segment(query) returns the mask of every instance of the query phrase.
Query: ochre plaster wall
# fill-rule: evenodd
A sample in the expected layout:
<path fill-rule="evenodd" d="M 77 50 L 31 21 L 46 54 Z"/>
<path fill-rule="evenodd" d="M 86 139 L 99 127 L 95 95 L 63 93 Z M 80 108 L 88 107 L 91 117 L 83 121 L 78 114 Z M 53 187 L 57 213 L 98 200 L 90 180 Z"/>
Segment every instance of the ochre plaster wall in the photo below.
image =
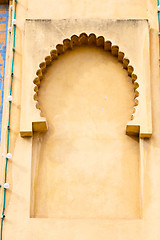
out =
<path fill-rule="evenodd" d="M 33 150 L 33 170 L 32 174 L 33 188 L 32 193 L 35 198 L 34 204 L 33 217 L 76 218 L 96 218 L 131 219 L 140 217 L 140 205 L 139 158 L 139 147 L 138 138 L 127 136 L 125 132 L 125 126 L 133 111 L 134 101 L 134 90 L 132 80 L 115 57 L 101 49 L 93 47 L 80 47 L 66 53 L 50 66 L 41 82 L 38 99 L 43 114 L 47 119 L 49 129 L 45 135 L 34 135 Z"/>
<path fill-rule="evenodd" d="M 49 0 L 41 1 L 23 0 L 17 3 L 17 18 L 16 45 L 13 92 L 13 101 L 11 115 L 11 127 L 10 150 L 14 157 L 9 161 L 8 170 L 8 181 L 11 186 L 7 193 L 6 216 L 3 233 L 3 240 L 14 239 L 18 240 L 37 239 L 72 239 L 79 240 L 84 239 L 88 240 L 93 239 L 108 239 L 115 240 L 119 239 L 128 240 L 154 240 L 158 240 L 160 236 L 159 228 L 160 214 L 160 157 L 160 127 L 159 122 L 160 114 L 159 110 L 160 96 L 158 54 L 158 36 L 157 13 L 156 1 L 150 0 L 136 1 L 125 0 L 121 1 L 79 1 L 53 1 Z M 72 19 L 121 19 L 140 18 L 149 20 L 150 30 L 149 29 L 150 39 L 150 55 L 152 114 L 153 126 L 152 138 L 149 140 L 140 139 L 141 153 L 141 159 L 143 159 L 144 183 L 143 196 L 143 216 L 139 219 L 130 220 L 126 219 L 98 219 L 80 219 L 30 218 L 31 201 L 30 197 L 31 185 L 31 181 L 32 137 L 20 138 L 20 128 L 21 98 L 23 86 L 22 82 L 23 74 L 30 62 L 24 61 L 26 54 L 24 46 L 25 32 L 25 18 L 32 19 L 63 19 L 67 18 Z M 6 153 L 6 128 L 3 128 L 1 147 L 1 153 Z M 4 104 L 3 127 L 7 126 L 8 110 L 8 103 Z M 42 56 L 36 58 L 32 63 L 34 71 L 38 68 L 38 65 L 46 55 Z M 11 45 L 8 43 L 8 62 L 6 74 L 10 74 L 10 51 Z M 1 181 L 3 184 L 4 178 L 4 158 L 1 157 Z M 5 94 L 5 99 L 9 91 L 9 81 L 6 77 Z M 135 49 L 130 48 L 131 58 L 132 54 L 136 56 Z M 45 44 L 40 47 L 44 50 L 40 54 L 46 49 Z M 1 189 L 1 195 L 3 200 L 3 189 Z M 33 42 L 35 38 L 27 40 Z M 127 79 L 124 72 L 123 78 Z M 139 168 L 137 163 L 135 169 Z M 82 27 L 85 32 L 85 25 Z M 32 107 L 28 104 L 27 108 Z M 124 122 L 127 120 L 125 116 Z"/>

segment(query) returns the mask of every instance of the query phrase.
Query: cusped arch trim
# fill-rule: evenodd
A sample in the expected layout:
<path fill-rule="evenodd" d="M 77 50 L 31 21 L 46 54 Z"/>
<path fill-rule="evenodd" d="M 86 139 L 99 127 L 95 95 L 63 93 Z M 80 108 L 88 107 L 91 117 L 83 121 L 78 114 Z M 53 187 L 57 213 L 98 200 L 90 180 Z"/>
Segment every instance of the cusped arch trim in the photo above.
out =
<path fill-rule="evenodd" d="M 41 107 L 38 100 L 38 93 L 41 81 L 43 77 L 44 72 L 46 72 L 47 68 L 51 63 L 53 61 L 57 60 L 60 55 L 65 53 L 66 51 L 74 49 L 74 48 L 86 45 L 91 46 L 95 46 L 103 49 L 104 51 L 109 52 L 114 56 L 118 58 L 116 59 L 121 63 L 122 63 L 124 69 L 128 72 L 128 76 L 131 77 L 133 85 L 134 91 L 135 96 L 134 101 L 135 102 L 132 115 L 130 121 L 127 123 L 126 128 L 126 133 L 130 135 L 137 135 L 140 133 L 141 125 L 138 119 L 136 119 L 136 113 L 138 109 L 139 101 L 139 89 L 138 91 L 139 85 L 137 77 L 138 76 L 134 73 L 134 69 L 132 65 L 129 65 L 129 59 L 125 57 L 125 56 L 124 52 L 120 51 L 119 52 L 119 47 L 116 45 L 112 45 L 112 42 L 109 40 L 104 40 L 106 39 L 102 36 L 98 36 L 98 37 L 93 33 L 92 33 L 88 35 L 86 33 L 82 33 L 78 36 L 76 35 L 72 35 L 70 39 L 68 38 L 63 40 L 63 44 L 58 44 L 56 45 L 56 49 L 51 50 L 50 55 L 49 55 L 45 57 L 45 61 L 39 64 L 39 68 L 36 73 L 36 76 L 33 81 L 34 85 L 34 89 L 35 93 L 33 98 L 36 102 L 35 107 L 40 110 L 40 116 L 41 120 L 39 121 L 32 122 L 32 131 L 37 131 L 41 132 L 47 130 L 47 124 L 46 119 L 42 116 Z M 143 131 L 142 136 L 143 137 L 150 137 L 151 135 L 147 133 L 146 135 Z M 26 136 L 25 134 L 21 133 L 21 136 Z"/>

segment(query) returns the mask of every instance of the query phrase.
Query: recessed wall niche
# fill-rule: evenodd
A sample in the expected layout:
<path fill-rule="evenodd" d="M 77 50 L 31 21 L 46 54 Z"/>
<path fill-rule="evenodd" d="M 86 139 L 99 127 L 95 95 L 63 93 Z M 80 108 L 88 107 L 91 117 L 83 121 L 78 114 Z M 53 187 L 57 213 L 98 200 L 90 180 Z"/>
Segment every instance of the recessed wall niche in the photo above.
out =
<path fill-rule="evenodd" d="M 141 199 L 139 173 L 139 144 L 138 137 L 126 136 L 126 124 L 130 119 L 135 103 L 135 94 L 132 79 L 128 76 L 128 72 L 123 69 L 123 65 L 109 52 L 104 51 L 103 49 L 92 46 L 81 46 L 68 51 L 63 55 L 61 55 L 47 67 L 47 71 L 43 75 L 38 92 L 38 103 L 43 114 L 46 118 L 48 123 L 48 130 L 44 133 L 33 133 L 32 160 L 31 213 L 31 217 L 40 218 L 80 218 L 127 219 L 134 219 L 140 217 L 140 201 Z"/>

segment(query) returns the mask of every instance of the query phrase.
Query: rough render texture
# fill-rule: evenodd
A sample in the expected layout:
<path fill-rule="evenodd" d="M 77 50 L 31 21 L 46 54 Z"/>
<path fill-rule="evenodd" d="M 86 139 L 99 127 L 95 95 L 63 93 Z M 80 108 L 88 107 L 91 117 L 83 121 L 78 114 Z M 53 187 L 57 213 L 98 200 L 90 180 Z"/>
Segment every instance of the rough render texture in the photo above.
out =
<path fill-rule="evenodd" d="M 32 153 L 32 197 L 31 206 L 33 209 L 31 213 L 31 217 L 77 218 L 84 219 L 88 218 L 125 219 L 129 219 L 140 218 L 140 195 L 139 172 L 139 148 L 138 137 L 133 138 L 126 135 L 125 130 L 126 119 L 129 118 L 134 106 L 134 89 L 131 79 L 116 58 L 102 49 L 84 45 L 68 52 L 60 56 L 58 60 L 52 63 L 44 75 L 38 93 L 38 98 L 42 113 L 46 116 L 48 124 L 48 131 L 44 134 L 34 134 Z M 122 104 L 118 104 L 120 99 Z M 116 150 L 113 149 L 116 144 Z"/>
<path fill-rule="evenodd" d="M 159 174 L 160 170 L 160 164 L 159 160 L 160 150 L 159 104 L 160 100 L 159 72 L 158 57 L 158 38 L 157 15 L 156 1 L 148 1 L 144 0 L 140 2 L 136 0 L 132 1 L 127 0 L 121 1 L 92 1 L 74 1 L 72 2 L 63 0 L 57 7 L 57 1 L 37 1 L 26 0 L 20 2 L 17 7 L 17 20 L 16 45 L 15 66 L 14 70 L 15 74 L 14 80 L 11 128 L 11 142 L 10 149 L 14 156 L 8 166 L 8 181 L 11 185 L 10 189 L 7 193 L 6 218 L 4 225 L 4 239 L 63 239 L 61 238 L 78 240 L 85 239 L 110 239 L 115 240 L 120 239 L 133 240 L 131 239 L 146 240 L 159 239 L 160 235 L 159 231 L 160 211 L 160 194 L 159 190 L 160 182 Z M 60 25 L 64 20 L 59 19 L 69 18 L 68 22 L 74 19 L 81 19 L 81 30 L 65 29 L 69 32 L 64 36 L 60 32 L 58 27 L 57 40 L 55 35 L 55 44 L 62 43 L 63 39 L 76 33 L 87 32 L 86 27 L 86 23 L 91 18 L 90 22 L 96 23 L 102 19 L 116 19 L 143 18 L 149 20 L 150 30 L 149 28 L 150 44 L 149 52 L 150 68 L 153 132 L 151 140 L 140 139 L 139 143 L 140 149 L 140 159 L 141 179 L 143 216 L 139 219 L 130 220 L 110 219 L 88 219 L 30 218 L 30 211 L 31 171 L 32 149 L 32 138 L 21 138 L 19 134 L 20 128 L 20 113 L 23 96 L 21 96 L 24 87 L 23 82 L 26 70 L 29 65 L 33 65 L 32 72 L 27 74 L 26 82 L 33 80 L 38 66 L 48 54 L 50 49 L 56 47 L 48 42 L 52 40 L 46 36 L 36 34 L 37 39 L 32 37 L 28 39 L 28 43 L 36 42 L 40 50 L 38 53 L 33 52 L 33 60 L 26 62 L 26 57 L 28 54 L 25 49 L 26 45 L 26 39 L 25 30 L 26 32 L 25 18 L 32 19 L 57 19 Z M 123 46 L 123 51 L 127 54 L 129 59 L 135 61 L 132 65 L 136 67 L 136 53 L 135 48 L 131 45 L 127 51 L 126 47 L 131 43 L 132 38 L 128 35 L 123 35 L 124 39 L 121 44 L 118 44 L 119 37 L 115 38 L 115 43 L 121 47 L 126 38 L 127 44 Z M 1 153 L 6 152 L 5 128 L 2 133 Z M 4 107 L 3 123 L 5 127 L 8 115 L 8 105 Z M 32 109 L 33 95 L 29 96 L 30 102 L 26 109 Z M 5 93 L 6 98 L 8 94 L 8 90 L 9 84 L 6 80 Z M 1 169 L 1 182 L 3 182 L 4 166 Z M 97 28 L 95 34 L 106 35 Z M 133 32 L 133 25 L 126 30 Z M 138 36 L 143 35 L 141 30 Z M 47 40 L 49 45 L 44 45 Z M 50 32 L 50 29 L 43 29 Z M 1 158 L 2 166 L 4 162 Z M 7 73 L 10 74 L 9 68 Z M 41 44 L 38 41 L 40 38 Z"/>

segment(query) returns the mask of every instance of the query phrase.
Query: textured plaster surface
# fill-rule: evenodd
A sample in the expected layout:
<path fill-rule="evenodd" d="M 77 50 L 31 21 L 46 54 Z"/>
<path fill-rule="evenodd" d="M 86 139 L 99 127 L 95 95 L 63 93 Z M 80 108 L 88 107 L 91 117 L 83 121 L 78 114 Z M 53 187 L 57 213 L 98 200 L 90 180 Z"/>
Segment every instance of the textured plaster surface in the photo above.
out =
<path fill-rule="evenodd" d="M 159 110 L 160 94 L 158 55 L 158 43 L 157 12 L 156 1 L 151 0 L 135 1 L 126 0 L 122 1 L 78 1 L 60 1 L 58 5 L 56 1 L 39 1 L 23 0 L 18 3 L 17 10 L 16 52 L 15 59 L 13 94 L 13 102 L 11 116 L 11 130 L 10 147 L 13 157 L 8 166 L 8 181 L 11 187 L 7 192 L 6 217 L 4 224 L 3 239 L 27 240 L 28 239 L 47 239 L 51 240 L 66 239 L 85 240 L 98 239 L 108 239 L 115 240 L 119 239 L 128 240 L 158 240 L 160 237 L 159 229 L 160 215 L 160 163 L 159 159 L 160 153 L 160 127 L 159 122 L 160 114 Z M 32 81 L 39 64 L 56 44 L 62 42 L 64 38 L 69 37 L 75 33 L 88 32 L 94 32 L 99 35 L 105 35 L 104 30 L 100 30 L 104 20 L 100 23 L 100 19 L 123 19 L 144 18 L 149 20 L 150 50 L 151 88 L 153 128 L 153 137 L 149 140 L 140 139 L 139 143 L 144 174 L 143 183 L 143 217 L 137 220 L 119 219 L 70 219 L 42 218 L 30 218 L 30 201 L 31 181 L 32 137 L 21 138 L 19 133 L 20 131 L 20 118 L 22 93 L 23 87 L 22 80 L 27 75 L 24 82 Z M 133 31 L 138 28 L 129 25 L 126 27 L 121 27 L 121 32 L 115 31 L 112 34 L 112 41 L 120 46 L 131 61 L 134 61 L 133 66 L 142 67 L 142 62 L 138 60 L 139 51 L 134 47 L 137 41 L 139 46 L 142 47 L 143 43 L 140 36 L 144 34 L 141 28 L 134 36 Z M 75 19 L 82 19 L 81 28 L 76 29 L 76 25 L 70 29 L 65 26 L 56 28 L 57 34 L 50 34 L 54 37 L 55 41 L 53 44 L 53 38 L 48 37 L 47 31 L 50 32 L 49 25 L 43 28 L 43 32 L 38 30 L 42 29 L 35 24 L 32 37 L 27 39 L 25 34 L 27 30 L 25 23 L 25 18 L 32 19 L 56 19 L 60 26 L 64 18 Z M 3 129 L 2 136 L 1 153 L 5 153 L 6 147 L 5 129 Z M 4 107 L 3 126 L 7 125 L 8 109 L 7 103 Z M 27 98 L 31 99 L 26 109 L 32 108 L 33 100 L 33 92 L 32 90 Z M 29 53 L 26 50 L 26 44 L 31 45 L 35 49 L 30 53 L 32 58 L 28 58 Z M 4 159 L 1 157 L 1 182 L 3 182 L 4 164 Z M 93 26 L 98 26 L 89 29 L 87 28 L 89 20 L 94 23 Z M 9 85 L 6 81 L 5 88 L 5 97 L 8 93 Z M 61 29 L 65 30 L 67 35 L 63 35 Z M 9 67 L 6 73 L 10 74 Z M 109 38 L 107 33 L 105 38 Z M 25 117 L 29 120 L 29 115 Z M 125 34 L 128 29 L 128 34 Z M 0 192 L 3 193 L 3 188 Z M 120 38 L 122 40 L 120 45 Z M 144 67 L 144 73 L 146 68 Z"/>
<path fill-rule="evenodd" d="M 42 135 L 34 135 L 33 146 L 33 170 L 32 175 L 33 187 L 32 194 L 35 194 L 34 209 L 33 217 L 76 218 L 112 218 L 114 219 L 121 218 L 125 219 L 140 218 L 140 205 L 139 162 L 139 150 L 138 137 L 132 138 L 126 135 L 125 130 L 125 126 L 132 112 L 134 101 L 134 88 L 131 79 L 116 58 L 100 49 L 93 47 L 80 47 L 63 55 L 49 67 L 42 80 L 38 95 L 39 102 L 43 113 L 47 119 L 48 125 L 48 130 L 46 134 Z"/>

